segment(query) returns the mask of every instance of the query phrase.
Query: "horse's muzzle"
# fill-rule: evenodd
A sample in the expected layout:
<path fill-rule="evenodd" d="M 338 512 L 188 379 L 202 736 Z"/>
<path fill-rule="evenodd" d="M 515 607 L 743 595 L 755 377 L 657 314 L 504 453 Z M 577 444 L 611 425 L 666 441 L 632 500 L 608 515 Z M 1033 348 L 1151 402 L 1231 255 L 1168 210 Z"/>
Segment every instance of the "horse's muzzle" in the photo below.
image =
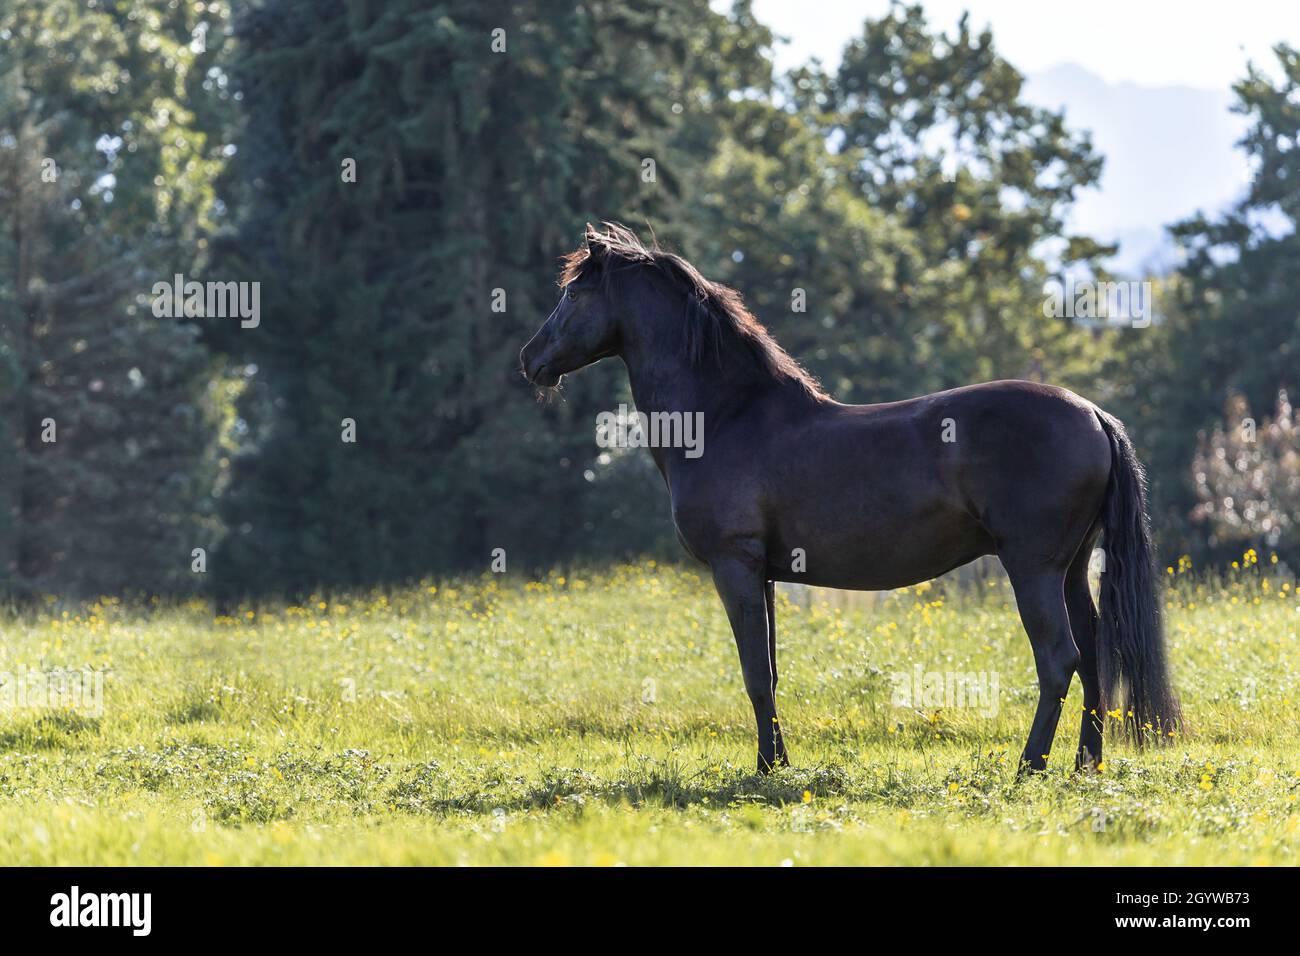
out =
<path fill-rule="evenodd" d="M 530 383 L 544 387 L 552 387 L 558 383 L 560 376 L 554 373 L 547 363 L 539 360 L 540 356 L 528 357 L 526 347 L 520 357 L 523 374 Z"/>

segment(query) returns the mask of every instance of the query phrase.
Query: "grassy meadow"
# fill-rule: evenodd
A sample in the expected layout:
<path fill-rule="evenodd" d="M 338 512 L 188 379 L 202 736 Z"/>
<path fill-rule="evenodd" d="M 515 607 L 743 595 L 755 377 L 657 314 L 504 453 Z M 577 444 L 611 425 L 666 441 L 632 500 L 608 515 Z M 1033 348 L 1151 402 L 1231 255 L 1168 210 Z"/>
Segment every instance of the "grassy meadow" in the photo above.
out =
<path fill-rule="evenodd" d="M 1066 703 L 1048 774 L 1016 782 L 1015 767 L 1037 696 L 1030 651 L 1005 582 L 995 578 L 965 589 L 932 584 L 831 605 L 805 593 L 778 597 L 779 707 L 795 766 L 763 779 L 754 775 L 753 721 L 724 614 L 707 578 L 696 570 L 646 563 L 530 580 L 502 575 L 214 615 L 208 603 L 132 605 L 115 601 L 0 612 L 0 860 L 6 864 L 449 864 L 491 865 L 742 864 L 1077 864 L 1296 864 L 1300 844 L 1300 729 L 1297 725 L 1300 600 L 1265 558 L 1250 556 L 1222 580 L 1170 568 L 1167 598 L 1171 656 L 1189 727 L 1163 747 L 1140 751 L 1109 738 L 1100 773 L 1072 774 L 1081 703 L 1077 679 Z M 914 675 L 921 673 L 996 678 L 994 698 L 899 701 L 896 674 Z"/>

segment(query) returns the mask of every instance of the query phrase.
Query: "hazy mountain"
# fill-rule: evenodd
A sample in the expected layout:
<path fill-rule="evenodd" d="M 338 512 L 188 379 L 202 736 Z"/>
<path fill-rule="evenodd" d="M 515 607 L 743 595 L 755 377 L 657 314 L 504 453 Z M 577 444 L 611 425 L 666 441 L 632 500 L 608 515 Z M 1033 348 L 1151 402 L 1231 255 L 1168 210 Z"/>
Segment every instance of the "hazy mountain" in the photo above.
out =
<path fill-rule="evenodd" d="M 1184 87 L 1144 87 L 1129 83 L 1111 84 L 1077 65 L 1062 65 L 1028 76 L 1025 98 L 1042 106 L 1064 110 L 1069 126 L 1090 130 L 1095 148 L 1106 158 L 1101 187 L 1082 194 L 1071 218 L 1072 228 L 1106 241 L 1118 241 L 1122 245 L 1111 266 L 1121 273 L 1135 274 L 1151 269 L 1162 272 L 1173 265 L 1175 254 L 1163 227 L 1200 210 L 1215 212 L 1241 194 L 1250 178 L 1246 161 L 1234 144 L 1246 130 L 1244 118 L 1228 111 L 1233 99 L 1232 92 Z"/>

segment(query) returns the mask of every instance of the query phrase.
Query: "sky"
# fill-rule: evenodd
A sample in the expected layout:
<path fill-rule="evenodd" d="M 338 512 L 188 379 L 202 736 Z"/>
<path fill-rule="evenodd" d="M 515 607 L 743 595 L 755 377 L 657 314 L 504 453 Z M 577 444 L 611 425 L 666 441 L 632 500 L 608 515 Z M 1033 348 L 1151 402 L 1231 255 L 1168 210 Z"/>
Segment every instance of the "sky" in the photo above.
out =
<path fill-rule="evenodd" d="M 1281 39 L 1300 46 L 1300 3 L 1292 0 L 1097 0 L 1067 6 L 1047 0 L 965 0 L 926 0 L 923 5 L 931 24 L 951 29 L 964 9 L 971 9 L 974 27 L 991 26 L 999 52 L 1023 72 L 1036 72 L 1061 64 L 1077 64 L 1111 83 L 1130 82 L 1145 86 L 1180 85 L 1223 90 L 1244 73 L 1247 60 L 1267 61 L 1272 46 Z M 836 64 L 846 39 L 859 34 L 864 18 L 880 16 L 888 10 L 889 0 L 821 0 L 811 3 L 794 0 L 754 0 L 757 17 L 792 42 L 778 50 L 778 67 L 787 68 L 816 55 L 827 65 Z"/>
<path fill-rule="evenodd" d="M 1080 194 L 1066 219 L 1068 228 L 1121 246 L 1110 267 L 1121 273 L 1162 272 L 1173 266 L 1176 254 L 1164 227 L 1199 212 L 1215 216 L 1242 194 L 1251 177 L 1247 160 L 1235 144 L 1246 129 L 1246 119 L 1230 111 L 1232 86 L 1252 61 L 1276 76 L 1271 48 L 1281 40 L 1300 47 L 1300 0 L 1099 0 L 1067 6 L 1047 0 L 922 0 L 931 28 L 951 31 L 963 11 L 970 8 L 973 29 L 991 27 L 998 52 L 1028 77 L 1024 98 L 1040 106 L 1063 110 L 1069 127 L 1088 130 L 1106 162 L 1100 185 Z M 776 65 L 781 72 L 817 56 L 829 70 L 837 66 L 845 42 L 860 34 L 864 19 L 887 13 L 890 0 L 753 0 L 758 19 L 789 41 L 776 46 Z M 713 0 L 714 9 L 726 10 L 730 0 Z"/>

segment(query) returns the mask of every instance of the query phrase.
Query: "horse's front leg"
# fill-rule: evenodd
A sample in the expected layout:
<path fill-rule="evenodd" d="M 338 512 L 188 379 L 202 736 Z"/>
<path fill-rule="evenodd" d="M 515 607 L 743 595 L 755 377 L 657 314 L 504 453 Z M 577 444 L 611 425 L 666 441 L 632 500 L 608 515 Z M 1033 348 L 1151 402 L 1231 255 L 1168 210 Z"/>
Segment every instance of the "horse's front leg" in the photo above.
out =
<path fill-rule="evenodd" d="M 774 580 L 765 580 L 765 602 L 768 630 L 768 641 L 769 657 L 772 673 L 772 684 L 774 694 L 779 682 L 779 676 L 776 647 L 775 597 Z"/>
<path fill-rule="evenodd" d="M 775 707 L 775 676 L 769 641 L 769 610 L 766 595 L 767 585 L 763 563 L 741 557 L 728 557 L 712 562 L 713 580 L 726 609 L 738 649 L 745 686 L 754 710 L 758 736 L 757 772 L 766 773 L 776 766 L 789 764 Z"/>

